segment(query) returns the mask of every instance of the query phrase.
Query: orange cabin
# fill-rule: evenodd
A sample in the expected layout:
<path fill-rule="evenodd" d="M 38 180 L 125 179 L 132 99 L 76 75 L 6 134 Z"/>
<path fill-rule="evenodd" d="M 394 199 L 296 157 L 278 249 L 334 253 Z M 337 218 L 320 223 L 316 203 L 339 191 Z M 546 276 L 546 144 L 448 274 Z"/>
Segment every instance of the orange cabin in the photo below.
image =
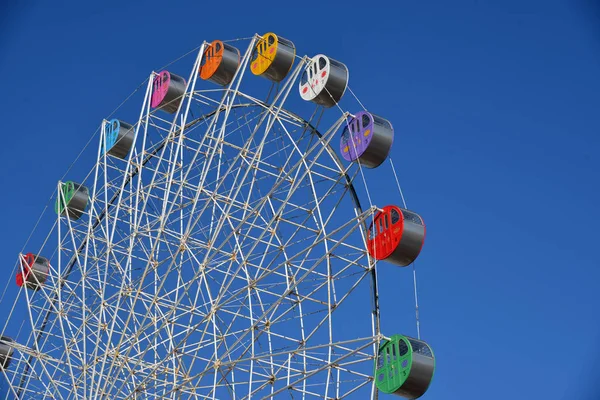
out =
<path fill-rule="evenodd" d="M 232 80 L 240 64 L 240 53 L 238 49 L 219 40 L 215 40 L 206 48 L 203 55 L 199 72 L 201 79 L 210 81 L 217 84 L 224 86 L 228 85 Z"/>
<path fill-rule="evenodd" d="M 375 215 L 374 220 L 369 229 L 367 238 L 369 255 L 378 260 L 386 261 L 399 266 L 406 266 L 412 263 L 418 256 L 422 248 L 424 241 L 426 228 L 422 218 L 417 214 L 408 210 L 397 207 L 398 206 L 388 205 Z"/>

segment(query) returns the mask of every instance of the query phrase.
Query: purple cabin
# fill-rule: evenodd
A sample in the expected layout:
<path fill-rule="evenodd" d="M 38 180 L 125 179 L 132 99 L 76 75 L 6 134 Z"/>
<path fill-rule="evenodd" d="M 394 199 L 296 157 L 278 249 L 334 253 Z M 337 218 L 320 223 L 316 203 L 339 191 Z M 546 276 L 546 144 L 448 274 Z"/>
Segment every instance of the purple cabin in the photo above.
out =
<path fill-rule="evenodd" d="M 393 142 L 394 132 L 393 128 L 390 122 L 373 114 L 364 111 L 360 111 L 347 123 L 342 134 L 340 142 L 340 150 L 344 159 L 351 162 L 357 162 L 369 168 L 374 168 L 378 166 L 387 158 Z"/>

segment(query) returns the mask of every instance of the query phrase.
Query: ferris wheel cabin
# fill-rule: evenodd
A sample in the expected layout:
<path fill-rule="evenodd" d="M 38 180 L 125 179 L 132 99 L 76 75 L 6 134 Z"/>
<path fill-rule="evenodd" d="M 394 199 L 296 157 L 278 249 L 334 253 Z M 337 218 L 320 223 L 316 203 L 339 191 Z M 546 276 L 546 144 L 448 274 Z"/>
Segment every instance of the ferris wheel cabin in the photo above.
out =
<path fill-rule="evenodd" d="M 122 159 L 126 158 L 133 144 L 135 132 L 132 125 L 117 119 L 113 119 L 105 123 L 105 148 L 107 153 L 118 158 Z"/>
<path fill-rule="evenodd" d="M 151 101 L 151 106 L 172 114 L 176 112 L 180 104 L 186 89 L 186 82 L 184 78 L 165 70 L 156 75 L 153 82 L 153 91 Z"/>
<path fill-rule="evenodd" d="M 344 94 L 348 84 L 349 73 L 347 67 L 342 63 L 320 54 L 313 57 L 302 75 L 299 87 L 300 94 L 303 100 L 310 101 L 323 106 L 329 108 L 337 104 Z"/>
<path fill-rule="evenodd" d="M 370 256 L 378 260 L 386 261 L 399 266 L 406 266 L 412 263 L 418 256 L 423 246 L 425 235 L 425 225 L 421 217 L 417 214 L 408 210 L 396 206 L 390 205 L 383 208 L 383 211 L 377 212 L 369 229 L 367 245 Z"/>
<path fill-rule="evenodd" d="M 394 131 L 390 122 L 380 117 L 362 110 L 356 114 L 347 124 L 344 129 L 340 141 L 340 150 L 344 159 L 351 162 L 357 162 L 369 168 L 374 168 L 380 165 L 388 157 L 393 141 L 394 135 Z"/>
<path fill-rule="evenodd" d="M 199 71 L 201 79 L 210 81 L 223 86 L 227 86 L 232 80 L 240 64 L 240 53 L 238 49 L 230 45 L 219 40 L 215 40 L 208 46 L 204 52 Z"/>
<path fill-rule="evenodd" d="M 55 210 L 59 215 L 68 217 L 74 220 L 78 220 L 84 213 L 88 203 L 89 192 L 87 187 L 75 182 L 69 181 L 61 184 L 61 188 L 55 204 Z"/>
<path fill-rule="evenodd" d="M 422 396 L 427 390 L 432 380 L 435 368 L 435 359 L 432 349 L 426 342 L 416 339 L 401 335 L 395 335 L 382 343 L 379 349 L 375 369 L 376 386 L 381 391 L 388 394 L 394 394 L 409 399 L 416 399 Z"/>
<path fill-rule="evenodd" d="M 0 369 L 7 369 L 12 359 L 13 353 L 14 353 L 14 349 L 12 345 L 15 341 L 9 337 L 5 336 L 0 336 Z"/>
<path fill-rule="evenodd" d="M 19 287 L 25 286 L 27 289 L 37 290 L 45 283 L 49 273 L 50 267 L 49 261 L 45 258 L 28 252 L 26 255 L 20 257 L 21 271 L 16 274 L 16 282 Z"/>
<path fill-rule="evenodd" d="M 290 41 L 273 33 L 265 33 L 257 43 L 254 49 L 250 63 L 251 72 L 255 75 L 264 77 L 274 82 L 278 82 L 282 81 L 291 69 L 293 64 L 296 53 L 295 45 Z"/>

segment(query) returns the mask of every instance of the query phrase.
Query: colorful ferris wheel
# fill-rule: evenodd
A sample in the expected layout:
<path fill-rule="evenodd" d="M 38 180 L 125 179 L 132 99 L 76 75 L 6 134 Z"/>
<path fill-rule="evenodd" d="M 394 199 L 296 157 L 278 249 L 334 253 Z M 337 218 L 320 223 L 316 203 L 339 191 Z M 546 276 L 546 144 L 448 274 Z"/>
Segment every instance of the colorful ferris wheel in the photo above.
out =
<path fill-rule="evenodd" d="M 435 361 L 431 347 L 419 338 L 381 332 L 377 269 L 411 265 L 420 253 L 426 233 L 423 219 L 390 193 L 390 205 L 372 205 L 366 181 L 386 163 L 395 136 L 392 122 L 361 107 L 345 112 L 338 103 L 348 91 L 349 71 L 345 64 L 326 55 L 298 56 L 294 43 L 273 33 L 242 39 L 201 44 L 190 73 L 184 77 L 169 68 L 149 75 L 137 115 L 121 115 L 102 121 L 89 174 L 77 181 L 58 181 L 55 199 L 55 221 L 39 243 L 28 242 L 31 251 L 19 255 L 15 268 L 18 296 L 3 300 L 8 315 L 0 339 L 0 366 L 8 399 L 260 399 L 272 398 L 375 399 L 386 393 L 414 399 L 424 395 L 434 375 Z M 313 103 L 307 116 L 292 110 Z M 268 96 L 251 95 L 256 87 L 268 89 Z M 22 306 L 26 313 L 12 312 Z"/>

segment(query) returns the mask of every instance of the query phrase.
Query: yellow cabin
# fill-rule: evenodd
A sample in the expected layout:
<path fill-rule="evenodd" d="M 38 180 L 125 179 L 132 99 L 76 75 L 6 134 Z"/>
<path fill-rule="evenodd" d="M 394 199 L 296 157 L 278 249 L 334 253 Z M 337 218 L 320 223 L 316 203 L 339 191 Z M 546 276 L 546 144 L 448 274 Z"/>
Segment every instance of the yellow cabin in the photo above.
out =
<path fill-rule="evenodd" d="M 258 40 L 253 53 L 250 65 L 251 72 L 255 75 L 262 76 L 274 82 L 279 82 L 283 80 L 289 72 L 294 62 L 296 51 L 294 44 L 292 42 L 273 33 L 267 33 Z"/>

